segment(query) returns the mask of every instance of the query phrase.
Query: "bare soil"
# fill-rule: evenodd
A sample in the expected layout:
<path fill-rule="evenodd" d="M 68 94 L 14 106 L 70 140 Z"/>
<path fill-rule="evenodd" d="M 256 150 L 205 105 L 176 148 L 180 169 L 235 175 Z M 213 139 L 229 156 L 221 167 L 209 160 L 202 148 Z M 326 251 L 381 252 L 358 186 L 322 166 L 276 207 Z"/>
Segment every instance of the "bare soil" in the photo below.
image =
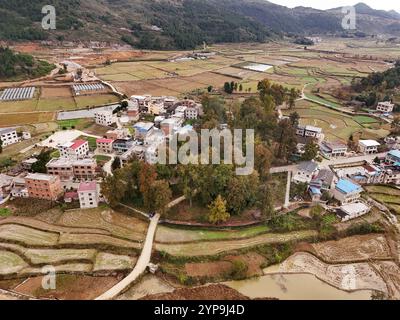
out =
<path fill-rule="evenodd" d="M 223 285 L 217 284 L 219 285 L 210 285 L 202 287 L 194 288 L 188 289 L 190 288 L 178 289 L 172 293 L 168 294 L 163 294 L 149 295 L 140 300 L 204 300 L 208 301 L 213 300 L 250 300 L 249 298 L 241 294 L 235 290 Z"/>

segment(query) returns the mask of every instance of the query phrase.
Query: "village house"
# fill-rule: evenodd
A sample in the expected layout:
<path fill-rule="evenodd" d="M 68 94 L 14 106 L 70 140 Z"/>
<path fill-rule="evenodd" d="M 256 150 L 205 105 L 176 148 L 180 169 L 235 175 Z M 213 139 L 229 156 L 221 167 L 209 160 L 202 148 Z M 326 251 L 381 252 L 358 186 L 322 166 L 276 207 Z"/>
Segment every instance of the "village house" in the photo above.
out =
<path fill-rule="evenodd" d="M 335 187 L 333 191 L 333 195 L 335 199 L 339 201 L 342 205 L 345 204 L 352 203 L 360 199 L 361 195 L 363 191 L 362 187 L 360 185 L 356 184 L 351 181 L 347 179 L 343 179 L 339 180 Z"/>
<path fill-rule="evenodd" d="M 111 110 L 105 110 L 103 111 L 99 111 L 95 113 L 95 120 L 96 124 L 103 126 L 110 126 L 115 123 L 115 121 L 113 113 Z"/>
<path fill-rule="evenodd" d="M 200 111 L 197 105 L 195 105 L 193 106 L 187 107 L 185 111 L 185 118 L 191 120 L 196 120 L 199 116 Z"/>
<path fill-rule="evenodd" d="M 113 144 L 114 140 L 110 139 L 102 138 L 96 140 L 97 150 L 98 152 L 106 154 L 110 154 L 113 153 Z"/>
<path fill-rule="evenodd" d="M 318 140 L 321 139 L 322 135 L 322 129 L 317 127 L 311 126 L 307 125 L 309 126 L 298 126 L 296 130 L 296 134 L 303 137 L 309 137 L 314 138 Z"/>
<path fill-rule="evenodd" d="M 152 114 L 158 116 L 156 115 L 164 114 L 166 111 L 164 107 L 164 103 L 157 103 L 153 102 L 149 104 L 148 109 L 148 113 Z"/>
<path fill-rule="evenodd" d="M 19 142 L 19 138 L 17 133 L 16 128 L 4 128 L 0 129 L 0 138 L 2 142 L 2 146 L 5 147 Z"/>
<path fill-rule="evenodd" d="M 105 138 L 114 140 L 121 139 L 130 138 L 131 136 L 129 130 L 125 128 L 118 128 L 116 129 L 107 131 L 105 135 Z"/>
<path fill-rule="evenodd" d="M 39 161 L 37 160 L 39 159 L 33 158 L 29 158 L 31 159 L 27 159 L 21 162 L 21 165 L 23 169 L 27 171 L 31 171 L 32 170 L 32 166 Z"/>
<path fill-rule="evenodd" d="M 88 141 L 84 140 L 76 140 L 72 142 L 57 146 L 57 150 L 58 149 L 60 153 L 60 157 L 66 159 L 81 159 L 86 158 L 89 154 L 89 145 Z"/>
<path fill-rule="evenodd" d="M 29 194 L 28 190 L 26 186 L 25 178 L 17 177 L 13 179 L 13 187 L 11 191 L 11 196 L 14 198 L 29 198 Z"/>
<path fill-rule="evenodd" d="M 393 150 L 389 151 L 385 158 L 385 162 L 389 164 L 398 164 L 400 167 L 400 150 Z"/>
<path fill-rule="evenodd" d="M 66 159 L 58 158 L 60 159 L 53 159 L 46 165 L 47 173 L 51 175 L 58 176 L 61 181 L 69 181 L 73 179 L 82 180 L 91 180 L 97 177 L 97 173 L 96 172 L 97 164 L 95 159 L 80 159 L 76 160 Z"/>
<path fill-rule="evenodd" d="M 383 183 L 388 184 L 400 185 L 400 172 L 399 167 L 395 167 L 391 168 L 386 168 L 383 179 Z"/>
<path fill-rule="evenodd" d="M 381 144 L 374 140 L 360 140 L 359 143 L 359 151 L 365 155 L 370 154 L 378 153 L 378 148 L 380 145 Z"/>
<path fill-rule="evenodd" d="M 395 105 L 389 101 L 384 101 L 386 102 L 379 102 L 377 106 L 376 110 L 383 113 L 392 113 L 394 109 Z"/>
<path fill-rule="evenodd" d="M 307 161 L 309 162 L 303 162 L 299 164 L 293 178 L 294 181 L 300 183 L 310 183 L 312 179 L 314 179 L 317 174 L 318 174 L 319 168 L 318 164 L 312 161 Z"/>
<path fill-rule="evenodd" d="M 125 153 L 134 145 L 134 141 L 131 139 L 118 139 L 113 142 L 113 150 L 116 154 L 121 155 Z"/>
<path fill-rule="evenodd" d="M 135 130 L 135 139 L 140 140 L 144 140 L 147 136 L 151 134 L 154 128 L 154 123 L 148 122 L 137 122 L 133 127 Z"/>
<path fill-rule="evenodd" d="M 136 145 L 135 145 L 123 154 L 119 156 L 119 158 L 121 162 L 121 167 L 123 167 L 135 157 L 135 158 L 139 160 L 143 160 L 145 159 L 145 155 L 146 149 L 144 146 Z"/>
<path fill-rule="evenodd" d="M 63 191 L 60 178 L 58 176 L 43 174 L 34 173 L 36 174 L 30 174 L 25 177 L 25 181 L 28 192 L 30 198 L 42 199 L 44 200 L 55 201 L 62 195 Z"/>
<path fill-rule="evenodd" d="M 357 202 L 355 203 L 346 204 L 342 206 L 341 206 L 339 210 L 337 212 L 337 216 L 342 220 L 340 221 L 345 222 L 362 216 L 368 213 L 371 209 L 369 206 L 361 202 Z"/>
<path fill-rule="evenodd" d="M 4 174 L 0 174 L 0 203 L 1 203 L 10 195 L 12 187 L 13 179 L 13 177 Z"/>
<path fill-rule="evenodd" d="M 127 111 L 127 116 L 129 117 L 130 121 L 138 121 L 140 116 L 140 113 L 139 106 L 134 104 L 131 102 L 129 102 L 129 104 L 126 113 Z"/>
<path fill-rule="evenodd" d="M 348 146 L 344 144 L 340 143 L 336 143 L 326 142 L 325 141 L 320 144 L 320 150 L 321 154 L 330 159 L 330 158 L 345 157 L 348 149 Z"/>
<path fill-rule="evenodd" d="M 79 186 L 78 191 L 80 206 L 83 209 L 87 209 L 94 208 L 98 207 L 99 201 L 99 195 L 96 182 L 92 181 L 90 182 L 82 182 Z"/>

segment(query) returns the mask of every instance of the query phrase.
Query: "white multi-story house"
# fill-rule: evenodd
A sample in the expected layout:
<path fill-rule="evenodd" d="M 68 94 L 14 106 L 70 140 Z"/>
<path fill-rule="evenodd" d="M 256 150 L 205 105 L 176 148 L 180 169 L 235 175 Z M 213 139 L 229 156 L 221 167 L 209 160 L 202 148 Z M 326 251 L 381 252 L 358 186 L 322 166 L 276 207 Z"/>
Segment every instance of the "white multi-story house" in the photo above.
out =
<path fill-rule="evenodd" d="M 318 164 L 312 161 L 307 161 L 309 162 L 304 162 L 299 164 L 293 178 L 294 181 L 300 183 L 309 183 L 315 178 L 319 171 L 319 167 Z"/>
<path fill-rule="evenodd" d="M 344 144 L 339 143 L 323 142 L 320 145 L 320 152 L 325 156 L 328 158 L 332 158 L 343 157 L 347 154 L 348 146 Z"/>
<path fill-rule="evenodd" d="M 16 128 L 2 128 L 4 129 L 0 129 L 0 138 L 2 142 L 3 147 L 11 145 L 19 142 L 19 138 L 17 133 Z"/>
<path fill-rule="evenodd" d="M 381 144 L 374 140 L 360 140 L 359 143 L 359 151 L 364 154 L 371 154 L 378 153 L 378 148 L 380 145 Z"/>
<path fill-rule="evenodd" d="M 86 158 L 89 154 L 89 145 L 88 141 L 82 140 L 75 140 L 75 141 L 64 144 L 57 147 L 60 153 L 60 157 L 66 159 L 82 159 Z"/>
<path fill-rule="evenodd" d="M 199 109 L 196 104 L 193 106 L 187 107 L 185 110 L 185 118 L 190 120 L 194 120 L 198 119 L 199 115 Z"/>
<path fill-rule="evenodd" d="M 101 138 L 96 140 L 97 148 L 97 150 L 101 153 L 109 154 L 113 153 L 113 144 L 114 140 L 112 139 Z"/>
<path fill-rule="evenodd" d="M 80 206 L 83 209 L 87 209 L 94 208 L 98 207 L 99 201 L 99 195 L 96 182 L 92 181 L 93 182 L 82 182 L 79 186 L 78 191 Z"/>
<path fill-rule="evenodd" d="M 346 179 L 343 179 L 339 180 L 335 187 L 333 191 L 333 195 L 335 199 L 339 201 L 342 205 L 344 204 L 353 203 L 360 199 L 363 190 L 361 186 L 352 182 L 352 181 Z"/>
<path fill-rule="evenodd" d="M 393 112 L 395 105 L 389 101 L 385 101 L 387 102 L 379 102 L 376 109 L 377 111 L 385 113 L 389 113 Z"/>
<path fill-rule="evenodd" d="M 309 126 L 298 126 L 296 130 L 296 134 L 300 136 L 318 139 L 320 139 L 322 135 L 322 128 L 311 126 L 307 125 Z"/>
<path fill-rule="evenodd" d="M 110 109 L 109 111 L 106 110 L 102 111 L 99 111 L 95 113 L 95 120 L 96 124 L 103 126 L 111 126 L 115 121 L 113 113 Z"/>

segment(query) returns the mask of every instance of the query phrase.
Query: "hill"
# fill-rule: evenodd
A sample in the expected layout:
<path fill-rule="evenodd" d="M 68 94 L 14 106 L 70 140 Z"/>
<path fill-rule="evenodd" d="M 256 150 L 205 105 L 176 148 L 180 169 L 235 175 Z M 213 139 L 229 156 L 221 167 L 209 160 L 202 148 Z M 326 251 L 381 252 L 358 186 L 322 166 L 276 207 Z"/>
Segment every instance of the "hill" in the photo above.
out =
<path fill-rule="evenodd" d="M 344 33 L 341 24 L 343 16 L 340 8 L 323 11 L 304 7 L 291 9 L 262 0 L 94 0 L 0 0 L 0 39 L 17 40 L 39 40 L 43 39 L 74 40 L 122 40 L 139 48 L 158 49 L 190 49 L 203 43 L 260 41 L 264 41 L 285 34 L 307 35 L 314 34 L 327 34 L 340 35 Z M 358 32 L 372 35 L 381 34 L 400 36 L 400 14 L 394 11 L 375 10 L 364 4 L 356 4 Z M 55 5 L 57 12 L 57 31 L 45 31 L 41 29 L 42 7 L 48 4 Z"/>
<path fill-rule="evenodd" d="M 46 75 L 52 71 L 56 67 L 44 61 L 37 60 L 31 56 L 26 54 L 18 54 L 7 48 L 0 47 L 0 80 L 21 80 L 40 77 Z"/>

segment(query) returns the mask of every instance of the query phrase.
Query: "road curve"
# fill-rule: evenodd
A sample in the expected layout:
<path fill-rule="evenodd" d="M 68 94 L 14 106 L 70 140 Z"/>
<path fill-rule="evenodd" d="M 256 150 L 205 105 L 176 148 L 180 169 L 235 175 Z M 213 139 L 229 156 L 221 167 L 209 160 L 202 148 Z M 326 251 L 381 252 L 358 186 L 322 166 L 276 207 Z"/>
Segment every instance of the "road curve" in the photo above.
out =
<path fill-rule="evenodd" d="M 150 262 L 152 252 L 154 237 L 160 217 L 158 213 L 151 221 L 148 230 L 144 245 L 140 256 L 138 260 L 136 265 L 131 273 L 124 279 L 109 290 L 94 300 L 112 300 L 120 294 L 125 290 L 141 275 L 146 271 L 146 269 Z"/>

